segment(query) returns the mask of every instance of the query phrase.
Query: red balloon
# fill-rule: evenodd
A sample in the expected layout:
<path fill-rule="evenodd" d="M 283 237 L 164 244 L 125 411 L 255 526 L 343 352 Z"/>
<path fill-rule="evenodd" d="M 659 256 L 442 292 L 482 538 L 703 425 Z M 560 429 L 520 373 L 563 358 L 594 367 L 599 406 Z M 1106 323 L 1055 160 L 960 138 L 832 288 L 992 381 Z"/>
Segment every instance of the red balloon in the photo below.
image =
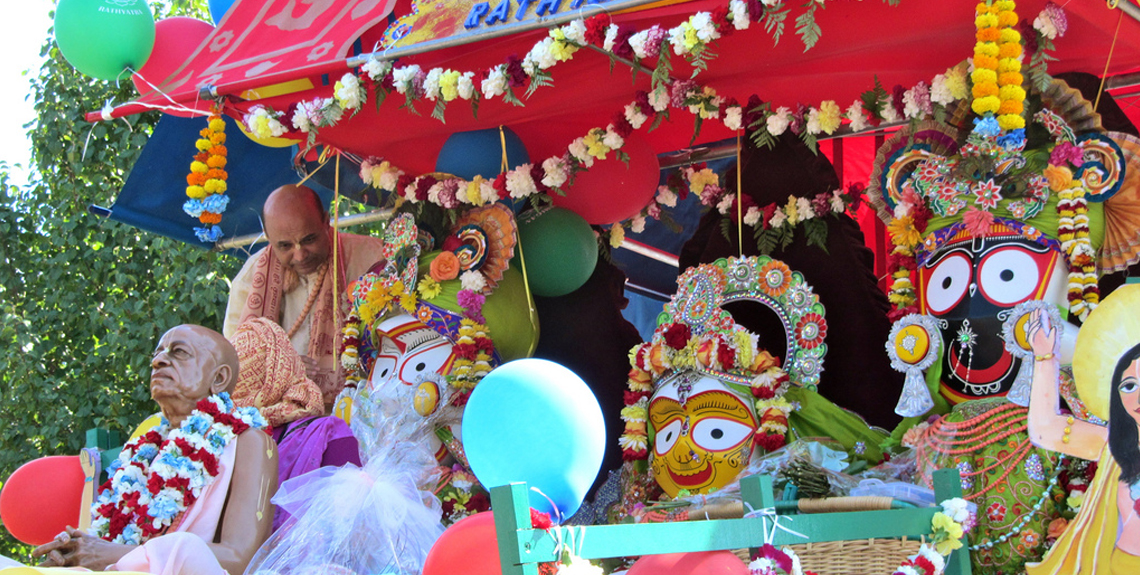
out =
<path fill-rule="evenodd" d="M 553 205 L 570 209 L 581 216 L 591 225 L 603 225 L 625 220 L 638 214 L 652 199 L 656 193 L 659 177 L 660 165 L 656 155 L 647 141 L 637 135 L 630 135 L 621 150 L 630 156 L 629 165 L 616 158 L 613 153 L 607 154 L 607 160 L 597 160 L 589 170 L 578 174 L 573 185 L 566 190 L 566 196 L 553 195 Z"/>
<path fill-rule="evenodd" d="M 748 575 L 749 570 L 743 561 L 729 550 L 718 551 L 649 555 L 644 556 L 635 562 L 628 572 L 628 575 Z"/>
<path fill-rule="evenodd" d="M 433 546 L 426 557 L 423 569 L 423 575 L 453 575 L 459 573 L 466 575 L 501 575 L 499 553 L 492 511 L 486 511 L 463 518 L 446 529 Z"/>
<path fill-rule="evenodd" d="M 155 26 L 155 42 L 150 57 L 138 72 L 132 75 L 132 81 L 141 95 L 146 96 L 155 90 L 149 85 L 158 86 L 185 64 L 194 52 L 215 28 L 210 23 L 190 17 L 173 17 L 158 21 Z M 176 115 L 186 117 L 195 115 L 183 112 L 172 112 Z M 202 109 L 208 111 L 208 102 Z"/>
<path fill-rule="evenodd" d="M 78 456 L 50 456 L 31 461 L 18 468 L 9 478 L 0 491 L 0 519 L 7 530 L 20 541 L 30 545 L 41 545 L 50 541 L 67 526 L 78 527 L 82 497 L 85 480 Z"/>

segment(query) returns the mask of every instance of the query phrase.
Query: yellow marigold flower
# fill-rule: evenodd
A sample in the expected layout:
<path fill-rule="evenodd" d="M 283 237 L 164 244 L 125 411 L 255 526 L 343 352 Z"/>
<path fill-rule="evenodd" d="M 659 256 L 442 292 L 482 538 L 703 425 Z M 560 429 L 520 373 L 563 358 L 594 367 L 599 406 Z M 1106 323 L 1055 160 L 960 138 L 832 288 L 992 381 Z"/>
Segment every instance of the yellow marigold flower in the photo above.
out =
<path fill-rule="evenodd" d="M 221 144 L 225 142 L 225 133 L 213 133 L 208 137 L 209 141 L 213 144 Z"/>
<path fill-rule="evenodd" d="M 647 407 L 641 402 L 640 402 L 624 407 L 621 411 L 621 418 L 625 421 L 644 421 L 647 417 Z"/>
<path fill-rule="evenodd" d="M 1022 67 L 1021 62 L 1015 58 L 1002 58 L 999 62 L 996 68 L 999 73 L 1017 73 L 1021 71 Z"/>
<path fill-rule="evenodd" d="M 921 241 L 921 233 L 915 228 L 913 220 L 910 216 L 904 216 L 892 220 L 887 227 L 891 235 L 892 243 L 896 245 L 910 246 L 915 245 Z"/>
<path fill-rule="evenodd" d="M 624 228 L 621 224 L 616 224 L 611 227 L 609 242 L 611 247 L 616 249 L 621 247 L 624 242 L 625 237 Z"/>
<path fill-rule="evenodd" d="M 225 181 L 216 179 L 211 179 L 206 181 L 203 187 L 206 192 L 210 194 L 220 194 L 226 192 L 226 185 Z"/>
<path fill-rule="evenodd" d="M 1001 102 L 1000 99 L 995 96 L 984 96 L 986 97 L 976 98 L 972 103 L 972 110 L 979 115 L 984 115 L 987 113 L 996 113 L 1000 107 Z"/>
<path fill-rule="evenodd" d="M 1000 35 L 1000 41 L 1004 43 L 1021 43 L 1021 34 L 1017 30 L 1010 28 L 1001 30 Z"/>
<path fill-rule="evenodd" d="M 204 199 L 208 195 L 205 190 L 202 186 L 193 185 L 186 188 L 186 192 L 187 196 L 193 199 Z"/>
<path fill-rule="evenodd" d="M 197 161 L 192 161 L 190 168 L 192 172 L 197 173 L 204 174 L 209 171 L 209 167 L 206 163 Z"/>
<path fill-rule="evenodd" d="M 215 132 L 222 132 L 225 128 L 225 122 L 219 117 L 215 117 L 210 120 L 208 125 L 209 129 Z"/>
<path fill-rule="evenodd" d="M 975 45 L 974 52 L 975 56 L 984 56 L 997 57 L 1000 52 L 999 44 L 992 42 L 980 42 Z M 975 63 L 976 67 L 977 63 Z"/>
<path fill-rule="evenodd" d="M 202 151 L 206 151 L 210 149 L 213 145 L 209 139 L 204 138 L 196 140 L 195 145 L 198 150 Z"/>
<path fill-rule="evenodd" d="M 999 90 L 999 95 L 1002 100 L 1024 101 L 1026 94 L 1024 89 L 1019 85 L 1007 85 L 1005 86 L 1001 86 Z"/>
<path fill-rule="evenodd" d="M 976 18 L 975 21 L 976 28 L 980 29 L 997 27 L 999 21 L 998 16 L 988 13 L 979 14 Z"/>
<path fill-rule="evenodd" d="M 1023 117 L 1019 115 L 1006 114 L 998 116 L 998 122 L 1001 129 L 1008 131 L 1018 129 L 1023 129 L 1025 126 L 1025 121 Z"/>
<path fill-rule="evenodd" d="M 971 75 L 971 78 L 975 85 L 992 83 L 996 84 L 998 77 L 997 73 L 993 70 L 982 68 L 976 68 Z"/>
<path fill-rule="evenodd" d="M 1016 10 L 1016 3 L 1012 0 L 999 0 L 994 2 L 991 9 L 992 11 L 1001 12 L 1005 11 L 1008 12 Z"/>

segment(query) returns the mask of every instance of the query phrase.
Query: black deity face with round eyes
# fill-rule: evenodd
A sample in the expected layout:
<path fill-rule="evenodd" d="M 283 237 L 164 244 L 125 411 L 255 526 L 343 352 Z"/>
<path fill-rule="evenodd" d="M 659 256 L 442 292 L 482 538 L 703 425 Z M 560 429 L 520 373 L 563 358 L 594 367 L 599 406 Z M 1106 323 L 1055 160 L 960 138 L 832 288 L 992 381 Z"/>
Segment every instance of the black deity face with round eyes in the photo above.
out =
<path fill-rule="evenodd" d="M 1020 237 L 1001 236 L 971 239 L 947 245 L 936 252 L 921 265 L 918 271 L 919 281 L 917 286 L 921 311 L 942 320 L 943 354 L 942 392 L 953 403 L 973 399 L 1004 395 L 1012 385 L 1021 362 L 1005 350 L 1002 335 L 1003 312 L 1029 300 L 1064 301 L 1066 275 L 1063 261 L 1057 251 Z"/>

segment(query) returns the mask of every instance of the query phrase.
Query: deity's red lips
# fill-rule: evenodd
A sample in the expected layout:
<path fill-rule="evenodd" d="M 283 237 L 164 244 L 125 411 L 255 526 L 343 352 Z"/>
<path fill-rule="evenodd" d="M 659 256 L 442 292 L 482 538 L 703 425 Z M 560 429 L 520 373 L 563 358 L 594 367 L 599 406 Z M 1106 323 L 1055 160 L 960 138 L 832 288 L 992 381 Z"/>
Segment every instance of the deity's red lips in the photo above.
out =
<path fill-rule="evenodd" d="M 666 468 L 674 483 L 683 488 L 690 488 L 702 486 L 708 482 L 711 477 L 713 470 L 712 465 L 706 465 L 703 470 L 691 475 L 679 475 L 671 468 Z"/>

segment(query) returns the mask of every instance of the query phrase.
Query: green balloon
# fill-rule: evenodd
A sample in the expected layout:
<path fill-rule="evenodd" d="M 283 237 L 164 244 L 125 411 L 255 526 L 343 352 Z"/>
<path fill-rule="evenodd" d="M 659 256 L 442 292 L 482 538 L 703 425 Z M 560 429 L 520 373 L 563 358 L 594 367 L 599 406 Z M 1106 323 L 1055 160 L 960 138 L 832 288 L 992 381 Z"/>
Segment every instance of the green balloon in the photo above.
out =
<path fill-rule="evenodd" d="M 155 41 L 155 24 L 152 11 L 146 0 L 58 0 L 54 22 L 56 40 L 62 54 L 74 68 L 86 75 L 103 80 L 117 80 L 125 73 L 129 77 L 132 71 L 140 69 L 150 56 Z"/>
<path fill-rule="evenodd" d="M 582 217 L 567 209 L 555 207 L 539 212 L 530 212 L 519 217 L 519 231 L 521 250 L 525 263 L 527 276 L 533 295 L 555 297 L 565 295 L 578 289 L 589 279 L 597 263 L 598 251 L 597 241 L 592 229 Z M 517 253 L 512 265 L 520 259 Z"/>

